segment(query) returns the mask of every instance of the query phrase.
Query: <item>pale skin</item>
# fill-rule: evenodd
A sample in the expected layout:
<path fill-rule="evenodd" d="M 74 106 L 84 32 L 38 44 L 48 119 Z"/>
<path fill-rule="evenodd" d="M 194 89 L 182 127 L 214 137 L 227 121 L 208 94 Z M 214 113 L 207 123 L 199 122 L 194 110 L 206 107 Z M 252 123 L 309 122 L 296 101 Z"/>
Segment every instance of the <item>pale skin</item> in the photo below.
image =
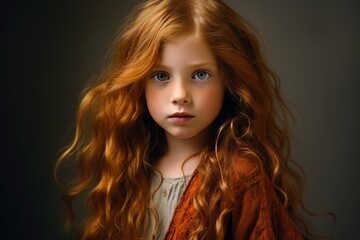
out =
<path fill-rule="evenodd" d="M 161 158 L 157 159 L 155 167 L 159 170 L 164 177 L 176 177 L 183 176 L 182 167 L 185 175 L 191 174 L 195 169 L 199 162 L 198 156 L 194 154 L 200 151 L 206 144 L 209 139 L 209 127 L 218 115 L 222 107 L 225 89 L 218 67 L 215 57 L 201 36 L 193 34 L 187 36 L 179 37 L 174 41 L 164 44 L 160 57 L 145 84 L 145 95 L 147 104 L 150 114 L 156 123 L 165 130 L 165 134 L 168 146 L 167 150 Z M 189 158 L 191 156 L 184 164 L 185 159 Z"/>

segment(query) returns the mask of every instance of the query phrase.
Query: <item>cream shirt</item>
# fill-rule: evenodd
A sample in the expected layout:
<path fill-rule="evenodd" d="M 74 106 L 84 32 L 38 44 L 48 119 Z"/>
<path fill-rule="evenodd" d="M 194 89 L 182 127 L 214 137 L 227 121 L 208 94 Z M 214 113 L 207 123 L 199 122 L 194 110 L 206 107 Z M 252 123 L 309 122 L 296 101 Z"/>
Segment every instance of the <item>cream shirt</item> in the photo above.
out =
<path fill-rule="evenodd" d="M 155 226 L 155 221 L 154 217 L 151 217 L 150 222 L 148 226 L 146 231 L 148 235 L 147 239 L 152 239 L 161 240 L 164 238 L 175 209 L 186 186 L 190 179 L 192 175 L 186 175 L 185 177 L 163 178 L 163 182 L 161 184 L 161 176 L 158 172 L 154 172 L 151 179 L 151 190 L 153 191 L 160 187 L 154 195 L 153 199 L 153 203 L 156 209 L 159 216 L 159 226 L 155 234 L 153 234 L 153 230 Z"/>

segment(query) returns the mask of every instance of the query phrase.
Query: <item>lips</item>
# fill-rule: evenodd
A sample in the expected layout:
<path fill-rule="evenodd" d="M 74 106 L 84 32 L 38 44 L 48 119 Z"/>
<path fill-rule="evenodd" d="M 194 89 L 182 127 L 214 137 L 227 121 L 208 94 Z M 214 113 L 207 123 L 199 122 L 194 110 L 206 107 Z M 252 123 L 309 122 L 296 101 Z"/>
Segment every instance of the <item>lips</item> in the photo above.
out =
<path fill-rule="evenodd" d="M 171 121 L 179 123 L 186 122 L 192 119 L 193 117 L 194 119 L 194 116 L 185 112 L 177 112 L 173 114 L 168 117 Z"/>

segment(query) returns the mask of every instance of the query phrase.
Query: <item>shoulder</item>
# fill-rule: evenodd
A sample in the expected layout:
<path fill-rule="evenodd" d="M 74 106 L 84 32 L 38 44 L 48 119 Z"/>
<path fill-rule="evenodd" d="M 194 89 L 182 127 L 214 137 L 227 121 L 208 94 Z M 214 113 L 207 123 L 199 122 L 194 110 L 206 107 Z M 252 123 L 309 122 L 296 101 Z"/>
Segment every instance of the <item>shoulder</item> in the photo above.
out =
<path fill-rule="evenodd" d="M 235 200 L 231 215 L 232 235 L 236 239 L 302 239 L 294 224 L 288 215 L 286 210 L 279 201 L 276 195 L 274 185 L 266 173 L 261 162 L 254 157 L 248 156 L 235 156 L 234 155 L 233 163 L 232 186 L 234 193 Z"/>
<path fill-rule="evenodd" d="M 265 177 L 266 177 L 261 161 L 252 156 L 238 155 L 233 155 L 232 158 L 232 184 L 235 191 L 240 189 L 238 188 L 248 188 Z"/>

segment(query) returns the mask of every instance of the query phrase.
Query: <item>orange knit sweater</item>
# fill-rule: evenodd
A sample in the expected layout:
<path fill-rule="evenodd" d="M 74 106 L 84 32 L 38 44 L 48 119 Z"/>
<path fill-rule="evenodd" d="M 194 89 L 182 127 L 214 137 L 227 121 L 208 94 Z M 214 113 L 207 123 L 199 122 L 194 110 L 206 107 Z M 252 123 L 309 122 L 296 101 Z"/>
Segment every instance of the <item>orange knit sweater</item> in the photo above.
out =
<path fill-rule="evenodd" d="M 276 197 L 273 185 L 259 165 L 253 160 L 241 158 L 236 160 L 232 188 L 235 195 L 235 203 L 230 217 L 226 234 L 226 239 L 247 240 L 265 240 L 286 239 L 297 240 L 304 239 L 298 231 L 286 211 Z M 196 169 L 193 175 L 177 206 L 164 239 L 167 240 L 184 240 L 189 238 L 191 226 L 195 224 L 196 211 L 193 205 L 193 197 L 199 185 L 201 178 Z M 206 236 L 206 239 L 216 239 L 215 236 Z"/>

